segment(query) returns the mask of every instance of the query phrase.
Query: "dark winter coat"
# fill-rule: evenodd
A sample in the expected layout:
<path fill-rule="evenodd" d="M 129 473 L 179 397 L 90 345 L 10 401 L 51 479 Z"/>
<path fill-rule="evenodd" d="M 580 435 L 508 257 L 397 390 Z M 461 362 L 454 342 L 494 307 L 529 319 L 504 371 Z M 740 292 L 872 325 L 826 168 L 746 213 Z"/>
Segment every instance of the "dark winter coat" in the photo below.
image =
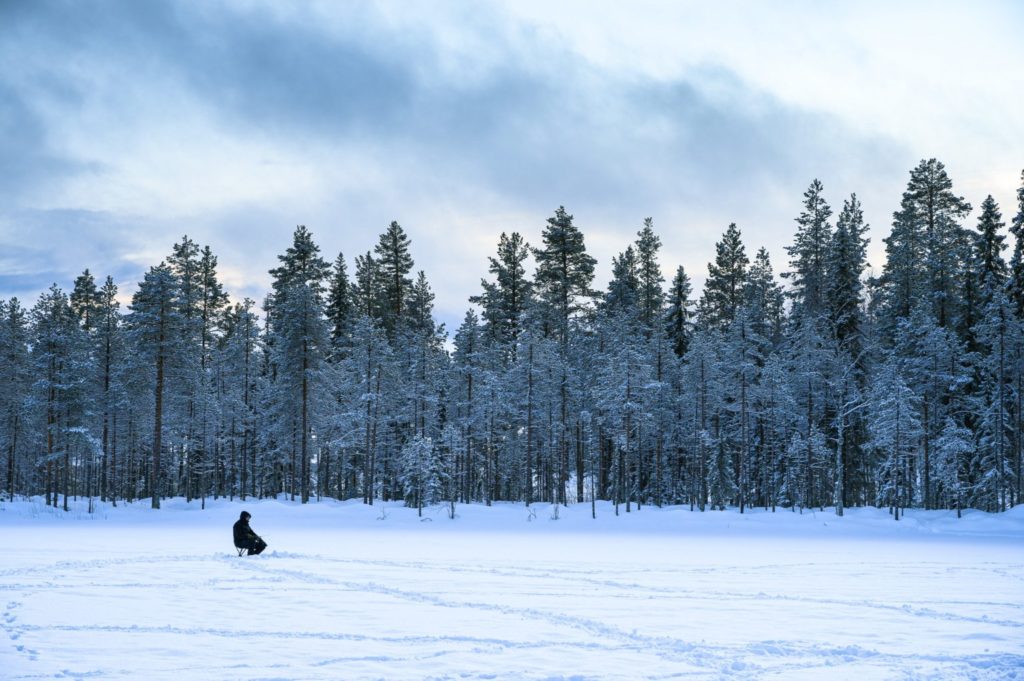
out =
<path fill-rule="evenodd" d="M 250 527 L 247 519 L 240 519 L 233 525 L 234 544 L 239 547 L 249 547 L 258 539 L 258 535 L 255 534 Z"/>

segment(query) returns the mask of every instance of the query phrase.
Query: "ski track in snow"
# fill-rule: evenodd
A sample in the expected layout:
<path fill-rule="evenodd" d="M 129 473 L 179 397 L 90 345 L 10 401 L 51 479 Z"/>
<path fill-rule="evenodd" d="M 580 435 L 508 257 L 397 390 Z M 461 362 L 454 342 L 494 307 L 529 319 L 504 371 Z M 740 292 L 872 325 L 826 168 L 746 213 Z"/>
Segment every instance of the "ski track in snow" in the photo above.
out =
<path fill-rule="evenodd" d="M 572 648 L 591 653 L 614 654 L 626 651 L 659 657 L 669 662 L 685 662 L 711 676 L 778 674 L 807 668 L 807 662 L 786 663 L 793 658 L 811 661 L 811 666 L 829 667 L 837 660 L 869 659 L 877 667 L 897 669 L 924 662 L 963 668 L 968 677 L 984 673 L 1009 673 L 1024 666 L 1024 655 L 977 655 L 964 658 L 942 655 L 893 655 L 858 646 L 799 645 L 781 640 L 764 640 L 737 648 L 627 631 L 589 617 L 577 617 L 539 608 L 515 607 L 491 602 L 445 598 L 419 590 L 390 586 L 379 581 L 344 580 L 313 570 L 311 566 L 387 568 L 418 574 L 434 572 L 492 575 L 518 580 L 590 585 L 621 590 L 622 597 L 640 601 L 648 597 L 739 602 L 746 600 L 778 600 L 821 605 L 884 610 L 919 617 L 986 624 L 1013 629 L 1024 628 L 1024 614 L 1017 619 L 965 616 L 929 608 L 838 599 L 810 598 L 781 594 L 701 591 L 595 577 L 596 571 L 578 570 L 556 572 L 525 566 L 519 569 L 456 566 L 426 562 L 341 559 L 292 553 L 239 561 L 235 557 L 185 556 L 63 561 L 50 565 L 0 571 L 0 589 L 30 600 L 35 591 L 59 589 L 197 590 L 209 586 L 230 587 L 232 580 L 217 579 L 171 584 L 152 581 L 97 581 L 85 578 L 92 573 L 106 574 L 128 567 L 194 564 L 196 568 L 223 563 L 278 584 L 331 586 L 346 591 L 378 594 L 435 607 L 468 610 L 539 621 L 580 632 L 590 640 L 569 642 L 525 642 L 476 636 L 375 636 L 341 632 L 278 630 L 236 630 L 211 627 L 149 626 L 138 624 L 123 626 L 20 624 L 17 613 L 22 601 L 8 601 L 2 623 L 17 652 L 34 662 L 40 653 L 19 642 L 26 633 L 60 639 L 60 634 L 80 632 L 115 634 L 129 638 L 150 634 L 236 638 L 279 641 L 291 639 L 360 642 L 393 645 L 413 644 L 447 648 L 420 655 L 380 655 L 328 657 L 309 662 L 310 667 L 326 667 L 361 661 L 388 663 L 421 661 L 468 652 L 484 656 L 490 651 Z M 1024 603 L 934 601 L 936 605 L 998 606 L 1020 611 Z M 61 670 L 62 675 L 83 678 L 121 673 L 109 668 L 92 672 Z M 304 678 L 304 671 L 279 669 L 285 675 L 264 678 Z M 9 577 L 49 576 L 36 582 L 8 581 Z M 756 566 L 747 570 L 754 573 L 779 566 Z M 189 665 L 165 672 L 177 674 L 190 671 Z M 630 573 L 662 574 L 652 569 L 639 569 Z M 233 672 L 229 666 L 222 673 L 243 673 L 244 665 Z M 35 678 L 31 673 L 12 678 Z M 296 570 L 291 563 L 306 566 Z M 1013 564 L 1010 571 L 1024 568 Z M 800 567 L 814 569 L 814 563 Z M 645 678 L 671 678 L 657 675 Z"/>
<path fill-rule="evenodd" d="M 407 558 L 359 558 L 318 551 L 282 550 L 252 558 L 212 552 L 181 555 L 145 550 L 130 556 L 125 545 L 104 557 L 100 548 L 79 559 L 53 559 L 54 551 L 27 553 L 14 566 L 0 564 L 0 679 L 263 679 L 269 681 L 309 679 L 779 679 L 1024 679 L 1024 563 L 1018 550 L 975 559 L 951 562 L 918 555 L 914 546 L 889 546 L 886 553 L 843 562 L 823 549 L 822 557 L 785 559 L 782 550 L 763 561 L 657 560 L 664 536 L 640 540 L 636 562 L 599 552 L 573 559 L 558 554 L 559 537 L 539 540 L 540 550 L 518 561 L 472 558 L 479 535 L 466 534 L 466 547 L 451 558 L 416 559 L 430 538 L 410 542 Z M 353 546 L 361 537 L 341 536 L 324 546 Z"/>

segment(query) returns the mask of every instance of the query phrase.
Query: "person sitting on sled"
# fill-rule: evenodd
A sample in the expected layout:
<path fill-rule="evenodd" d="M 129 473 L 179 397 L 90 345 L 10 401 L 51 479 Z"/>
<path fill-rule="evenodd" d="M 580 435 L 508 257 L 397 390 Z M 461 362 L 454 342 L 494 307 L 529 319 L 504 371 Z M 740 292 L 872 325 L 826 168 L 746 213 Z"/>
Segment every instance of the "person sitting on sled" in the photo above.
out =
<path fill-rule="evenodd" d="M 268 545 L 249 527 L 249 520 L 252 516 L 247 512 L 242 510 L 239 520 L 233 525 L 234 545 L 240 549 L 247 549 L 247 555 L 259 555 Z"/>

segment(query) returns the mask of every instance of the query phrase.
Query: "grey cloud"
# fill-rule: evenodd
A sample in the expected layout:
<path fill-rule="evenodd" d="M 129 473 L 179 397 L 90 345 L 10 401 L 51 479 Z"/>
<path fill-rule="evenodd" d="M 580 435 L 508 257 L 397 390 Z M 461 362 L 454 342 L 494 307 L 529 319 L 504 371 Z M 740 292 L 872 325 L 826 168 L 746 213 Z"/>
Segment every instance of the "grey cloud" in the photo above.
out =
<path fill-rule="evenodd" d="M 70 65 L 119 73 L 118 86 L 155 94 L 181 85 L 212 113 L 225 134 L 271 136 L 285 143 L 324 144 L 344 156 L 347 145 L 373 148 L 387 161 L 411 160 L 389 180 L 402 183 L 410 204 L 383 208 L 404 223 L 415 226 L 415 201 L 466 195 L 476 187 L 536 216 L 536 229 L 558 204 L 623 223 L 623 238 L 631 238 L 644 214 L 658 216 L 678 204 L 721 205 L 722 227 L 735 218 L 749 235 L 747 217 L 774 222 L 787 239 L 802 191 L 813 176 L 823 176 L 830 191 L 850 178 L 904 173 L 906 153 L 893 140 L 854 134 L 832 117 L 787 106 L 763 94 L 753 93 L 730 72 L 709 68 L 670 82 L 605 72 L 537 34 L 512 40 L 494 28 L 501 18 L 481 17 L 479 30 L 488 34 L 491 51 L 501 55 L 464 80 L 442 67 L 444 49 L 426 29 L 398 31 L 368 10 L 354 10 L 344 29 L 322 27 L 301 17 L 284 18 L 215 4 L 155 2 L 4 3 L 0 13 L 0 63 L 10 63 L 14 54 L 32 73 L 20 78 L 0 76 L 0 108 L 8 104 L 11 135 L 0 137 L 0 165 L 19 155 L 24 159 L 21 179 L 0 178 L 0 196 L 17 194 L 63 173 L 81 172 L 81 167 L 46 150 L 47 129 L 32 109 L 31 99 L 40 88 L 68 114 L 51 124 L 74 125 L 75 100 L 84 92 Z M 224 206 L 217 226 L 227 233 L 207 239 L 220 254 L 228 247 L 240 250 L 262 275 L 274 262 L 264 252 L 284 249 L 292 227 L 308 217 L 275 215 L 273 206 Z M 102 230 L 103 219 L 124 227 L 125 217 L 95 215 L 77 228 L 84 232 Z M 254 229 L 269 238 L 231 243 L 231 235 Z M 781 193 L 792 198 L 791 208 L 768 205 Z M 375 214 L 382 209 L 348 205 L 355 215 Z M 116 111 L 120 91 L 100 92 Z M 387 223 L 382 219 L 361 228 L 380 231 Z M 141 216 L 152 231 L 159 216 Z M 309 211 L 319 218 L 327 209 L 320 205 Z M 316 234 L 332 227 L 311 222 Z M 350 259 L 361 248 L 344 245 Z"/>
<path fill-rule="evenodd" d="M 124 63 L 136 62 L 166 79 L 180 79 L 234 131 L 261 130 L 286 137 L 321 138 L 337 143 L 373 141 L 386 150 L 400 150 L 433 160 L 435 171 L 459 181 L 488 181 L 496 190 L 532 202 L 597 203 L 609 208 L 627 202 L 654 204 L 669 190 L 696 193 L 734 179 L 786 174 L 799 170 L 798 154 L 826 155 L 860 142 L 824 116 L 793 110 L 763 96 L 756 101 L 712 102 L 691 82 L 644 82 L 599 72 L 562 48 L 536 39 L 525 46 L 511 44 L 496 32 L 492 42 L 507 54 L 504 62 L 466 84 L 442 73 L 439 48 L 427 32 L 399 32 L 378 22 L 371 13 L 355 14 L 343 36 L 299 19 L 273 19 L 264 12 L 235 10 L 207 3 L 78 3 L 47 5 L 21 22 L 25 47 Z M 729 72 L 706 71 L 698 76 L 741 92 L 743 86 Z"/>
<path fill-rule="evenodd" d="M 21 97 L 0 79 L 0 200 L 9 202 L 38 186 L 42 182 L 69 176 L 86 169 L 89 166 L 64 157 L 50 148 L 45 124 L 41 116 Z"/>
<path fill-rule="evenodd" d="M 32 297 L 53 283 L 69 291 L 76 277 L 87 267 L 100 283 L 109 275 L 122 287 L 133 288 L 144 272 L 144 266 L 126 259 L 126 255 L 139 246 L 139 236 L 134 225 L 123 218 L 106 213 L 80 210 L 19 210 L 6 215 L 0 223 L 0 298 L 13 296 Z"/>

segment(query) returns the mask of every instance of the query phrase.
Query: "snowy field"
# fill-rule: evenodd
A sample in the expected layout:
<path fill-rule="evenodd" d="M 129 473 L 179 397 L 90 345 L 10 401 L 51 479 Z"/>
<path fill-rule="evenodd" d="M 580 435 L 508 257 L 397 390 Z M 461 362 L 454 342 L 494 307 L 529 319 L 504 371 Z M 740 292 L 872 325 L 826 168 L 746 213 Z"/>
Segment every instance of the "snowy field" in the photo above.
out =
<path fill-rule="evenodd" d="M 959 522 L 948 512 L 912 512 L 897 524 L 883 511 L 856 508 L 841 519 L 827 513 L 693 513 L 684 508 L 645 509 L 615 518 L 610 506 L 600 506 L 596 522 L 588 505 L 561 509 L 556 521 L 548 505 L 535 505 L 533 518 L 523 505 L 459 506 L 454 522 L 439 507 L 426 510 L 423 522 L 402 506 L 325 503 L 304 507 L 284 501 L 191 503 L 177 500 L 154 513 L 145 502 L 86 514 L 81 502 L 67 515 L 36 502 L 0 503 L 0 679 L 672 679 L 1024 679 L 1024 506 L 998 516 L 972 512 Z M 253 514 L 252 525 L 271 545 L 262 557 L 237 558 L 231 545 L 231 525 L 243 507 Z"/>

